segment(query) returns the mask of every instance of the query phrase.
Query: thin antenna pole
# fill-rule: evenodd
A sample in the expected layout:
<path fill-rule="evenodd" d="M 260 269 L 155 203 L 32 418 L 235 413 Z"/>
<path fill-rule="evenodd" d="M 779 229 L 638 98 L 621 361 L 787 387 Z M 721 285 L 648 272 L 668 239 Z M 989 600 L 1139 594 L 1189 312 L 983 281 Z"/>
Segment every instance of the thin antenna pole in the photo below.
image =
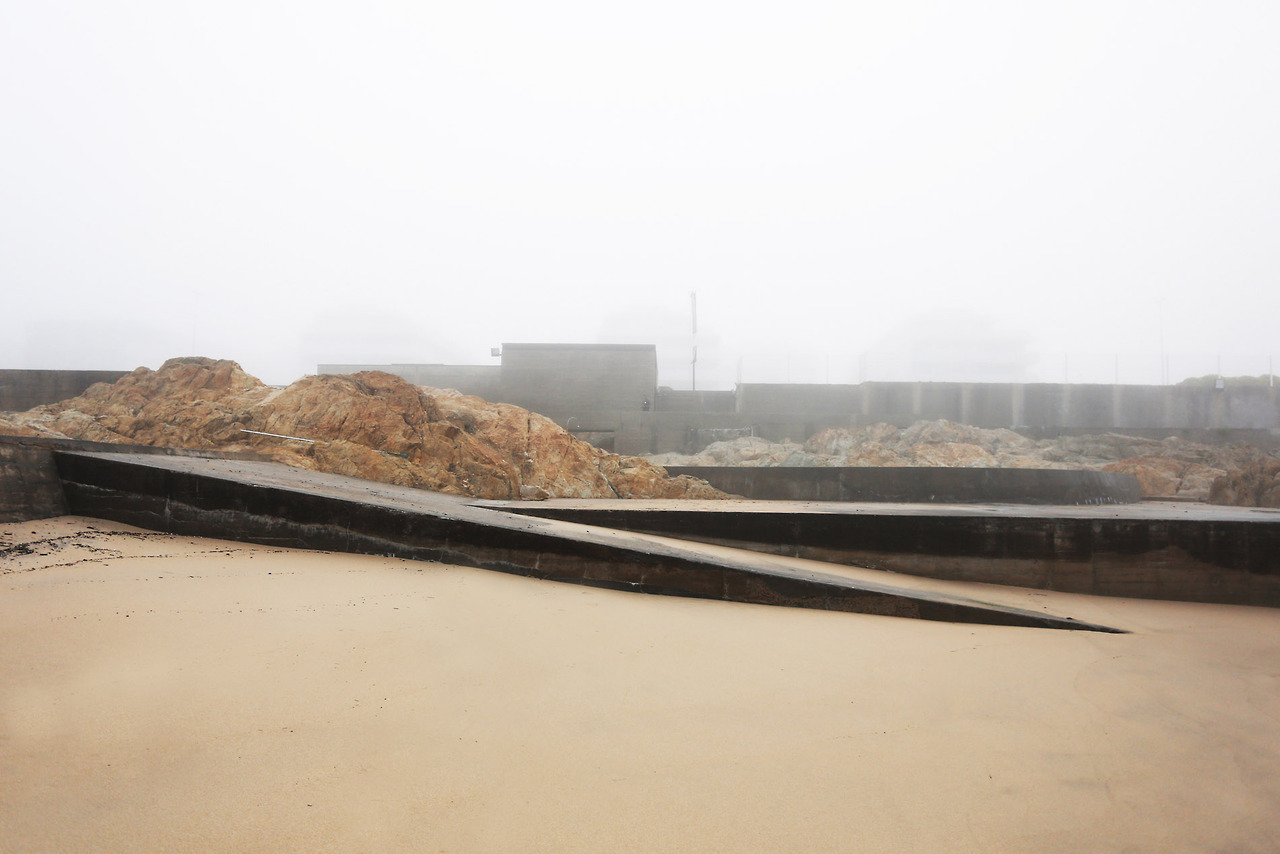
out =
<path fill-rule="evenodd" d="M 691 341 L 692 345 L 691 358 L 691 386 L 692 390 L 696 390 L 696 383 L 697 343 L 697 308 L 696 291 L 691 291 L 690 295 L 691 299 L 691 318 L 692 322 L 691 329 L 692 334 Z"/>

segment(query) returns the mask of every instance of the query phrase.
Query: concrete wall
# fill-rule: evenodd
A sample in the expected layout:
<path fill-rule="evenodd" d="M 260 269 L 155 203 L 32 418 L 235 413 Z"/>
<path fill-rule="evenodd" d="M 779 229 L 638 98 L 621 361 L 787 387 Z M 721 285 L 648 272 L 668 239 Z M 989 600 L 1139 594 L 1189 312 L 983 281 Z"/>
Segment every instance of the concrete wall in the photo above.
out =
<path fill-rule="evenodd" d="M 659 387 L 655 403 L 654 410 L 674 412 L 731 413 L 737 411 L 737 395 L 735 391 L 719 391 L 675 390 L 665 387 Z"/>
<path fill-rule="evenodd" d="M 722 491 L 754 500 L 934 503 L 1005 503 L 1059 505 L 1092 505 L 1137 503 L 1142 499 L 1139 481 L 1131 475 L 1109 472 L 1033 469 L 956 468 L 942 467 L 824 467 L 668 466 L 667 470 L 672 476 L 686 475 L 705 480 Z"/>
<path fill-rule="evenodd" d="M 657 387 L 656 350 L 650 345 L 504 344 L 501 367 L 425 365 L 321 365 L 321 371 L 340 372 L 374 368 L 399 374 L 415 384 L 450 387 L 494 401 L 516 404 L 549 417 L 583 437 L 620 453 L 635 454 L 698 450 L 710 442 L 746 431 L 773 441 L 801 441 L 827 428 L 852 428 L 882 422 L 904 427 L 920 420 L 945 420 L 987 428 L 1012 428 L 1033 435 L 1120 431 L 1156 437 L 1174 435 L 1206 441 L 1243 440 L 1280 448 L 1280 392 L 1273 386 L 1226 384 L 1225 388 L 1186 386 L 870 382 L 857 385 L 741 384 L 733 391 L 680 391 Z M 640 412 L 645 397 L 652 403 L 650 412 Z"/>
<path fill-rule="evenodd" d="M 614 414 L 613 423 L 615 432 L 614 451 L 621 454 L 636 455 L 674 451 L 693 453 L 722 438 L 732 438 L 723 434 L 732 431 L 733 435 L 750 435 L 753 430 L 751 419 L 731 413 L 709 413 L 652 411 Z M 606 414 L 600 413 L 602 421 Z"/>
<path fill-rule="evenodd" d="M 93 384 L 100 382 L 113 383 L 131 372 L 125 371 L 18 370 L 0 370 L 0 412 L 23 411 L 41 405 L 57 402 L 78 396 Z"/>
<path fill-rule="evenodd" d="M 765 512 L 741 511 L 730 502 L 710 502 L 694 509 L 681 506 L 655 508 L 642 502 L 578 502 L 569 504 L 528 502 L 518 508 L 521 513 L 603 527 L 649 533 L 797 557 L 938 578 L 1099 595 L 1280 607 L 1280 524 L 1267 517 L 1242 518 L 1231 512 L 1175 511 L 1131 517 L 1103 512 L 1019 512 L 1014 508 L 937 508 L 929 512 L 886 505 L 863 507 L 856 513 L 826 512 L 809 507 L 785 504 Z"/>
<path fill-rule="evenodd" d="M 854 425 L 882 422 L 905 426 L 919 420 L 949 420 L 981 427 L 1089 429 L 1105 430 L 1127 428 L 1280 430 L 1280 390 L 1273 386 L 1227 385 L 1222 390 L 1210 387 L 1062 384 L 870 383 L 855 385 L 742 384 L 738 389 L 736 412 L 755 418 L 785 416 L 797 421 L 801 415 L 826 422 L 841 420 Z"/>
<path fill-rule="evenodd" d="M 53 452 L 48 448 L 27 446 L 16 442 L 0 441 L 0 522 L 17 522 L 53 517 L 66 514 L 67 508 L 54 460 Z"/>
<path fill-rule="evenodd" d="M 123 454 L 259 461 L 270 461 L 271 456 L 251 451 L 224 451 L 117 444 L 74 439 L 10 435 L 0 435 L 0 522 L 24 521 L 63 515 L 69 512 L 62 483 L 57 470 L 56 455 L 59 451 L 78 451 Z"/>
<path fill-rule="evenodd" d="M 652 404 L 657 395 L 657 371 L 656 348 L 652 345 L 518 344 L 504 344 L 502 351 L 502 394 L 499 400 L 526 408 L 562 422 L 574 417 L 581 420 L 586 413 L 609 411 L 620 413 L 639 412 L 646 397 Z"/>
<path fill-rule="evenodd" d="M 685 545 L 527 518 L 404 487 L 382 485 L 377 501 L 363 501 L 359 480 L 274 465 L 230 469 L 108 454 L 57 452 L 55 457 L 70 512 L 183 535 L 207 536 L 291 547 L 383 555 L 463 565 L 533 577 L 631 591 L 938 620 L 1078 630 L 1119 631 L 1036 610 L 1023 610 L 957 597 L 792 568 L 748 554 L 727 554 Z"/>
<path fill-rule="evenodd" d="M 882 422 L 905 427 L 921 420 L 945 420 L 987 428 L 1012 428 L 1037 437 L 1097 432 L 1120 431 L 1157 438 L 1173 435 L 1205 442 L 1248 441 L 1269 448 L 1280 448 L 1280 392 L 1272 386 L 1230 386 L 1220 390 L 1205 387 L 1032 384 L 868 383 L 857 385 L 744 384 L 738 387 L 733 415 L 694 407 L 696 400 L 684 397 L 678 410 L 655 413 L 648 421 L 621 425 L 616 448 L 622 454 L 696 450 L 706 445 L 693 441 L 697 435 L 711 437 L 713 429 L 750 428 L 752 433 L 772 441 L 802 441 L 824 429 L 857 427 Z"/>

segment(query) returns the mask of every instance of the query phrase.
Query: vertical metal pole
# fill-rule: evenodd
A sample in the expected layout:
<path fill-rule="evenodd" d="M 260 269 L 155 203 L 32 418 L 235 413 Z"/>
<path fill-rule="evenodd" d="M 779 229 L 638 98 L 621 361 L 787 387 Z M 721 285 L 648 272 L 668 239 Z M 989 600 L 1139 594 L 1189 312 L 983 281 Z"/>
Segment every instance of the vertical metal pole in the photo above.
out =
<path fill-rule="evenodd" d="M 691 339 L 692 348 L 691 355 L 691 386 L 692 390 L 696 390 L 697 337 L 697 316 L 696 291 L 691 291 L 691 312 L 692 326 L 691 330 L 692 334 Z"/>

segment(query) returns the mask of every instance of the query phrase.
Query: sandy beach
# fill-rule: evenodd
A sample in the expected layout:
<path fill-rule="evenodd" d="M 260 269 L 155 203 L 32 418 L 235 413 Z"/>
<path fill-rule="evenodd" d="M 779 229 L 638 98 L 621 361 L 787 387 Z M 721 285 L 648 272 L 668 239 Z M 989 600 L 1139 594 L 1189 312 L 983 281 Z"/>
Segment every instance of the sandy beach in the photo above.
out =
<path fill-rule="evenodd" d="M 0 527 L 0 851 L 1275 851 L 1280 834 L 1280 612 L 1267 609 L 1089 598 L 1029 590 L 1003 594 L 1027 607 L 1058 604 L 1078 617 L 1131 630 L 1123 635 L 964 625 L 627 594 L 429 563 L 280 549 L 151 533 L 99 520 L 67 517 Z"/>

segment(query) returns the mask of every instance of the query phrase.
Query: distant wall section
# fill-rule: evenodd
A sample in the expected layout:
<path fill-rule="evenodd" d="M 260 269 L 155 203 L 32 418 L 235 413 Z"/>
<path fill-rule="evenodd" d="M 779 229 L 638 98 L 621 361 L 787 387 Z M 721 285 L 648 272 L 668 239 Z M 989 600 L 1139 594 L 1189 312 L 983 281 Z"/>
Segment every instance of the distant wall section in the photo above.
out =
<path fill-rule="evenodd" d="M 96 371 L 0 369 L 0 411 L 10 412 L 27 410 L 40 405 L 53 403 L 79 396 L 92 385 L 101 382 L 113 383 L 127 375 L 130 371 Z"/>
<path fill-rule="evenodd" d="M 1162 386 L 1066 384 L 870 382 L 854 385 L 740 383 L 733 391 L 688 391 L 658 387 L 656 348 L 651 345 L 530 344 L 503 344 L 501 366 L 389 365 L 321 365 L 321 372 L 342 373 L 374 368 L 397 374 L 416 384 L 452 388 L 493 401 L 518 405 L 549 417 L 580 436 L 618 453 L 639 454 L 699 450 L 710 442 L 739 435 L 756 435 L 774 441 L 802 441 L 826 428 L 854 428 L 881 422 L 905 427 L 922 420 L 944 420 L 986 428 L 1010 428 L 1034 436 L 1116 431 L 1152 437 L 1176 435 L 1203 441 L 1249 441 L 1273 448 L 1280 447 L 1280 394 L 1275 386 L 1225 383 L 1220 387 L 1197 385 Z"/>
<path fill-rule="evenodd" d="M 1216 431 L 1280 431 L 1280 391 L 1274 386 L 1224 383 L 1224 387 L 1057 384 L 871 383 L 855 385 L 744 384 L 738 388 L 736 413 L 760 425 L 760 434 L 770 438 L 802 438 L 828 426 L 854 427 L 883 422 L 904 427 L 920 420 L 945 420 L 986 428 L 1002 427 L 1048 434 L 1084 431 L 1160 431 L 1168 433 Z"/>
<path fill-rule="evenodd" d="M 600 412 L 621 413 L 641 411 L 646 398 L 652 408 L 657 395 L 657 361 L 655 345 L 527 344 L 504 344 L 502 350 L 502 401 L 524 407 L 559 421 L 574 418 L 582 420 Z"/>

